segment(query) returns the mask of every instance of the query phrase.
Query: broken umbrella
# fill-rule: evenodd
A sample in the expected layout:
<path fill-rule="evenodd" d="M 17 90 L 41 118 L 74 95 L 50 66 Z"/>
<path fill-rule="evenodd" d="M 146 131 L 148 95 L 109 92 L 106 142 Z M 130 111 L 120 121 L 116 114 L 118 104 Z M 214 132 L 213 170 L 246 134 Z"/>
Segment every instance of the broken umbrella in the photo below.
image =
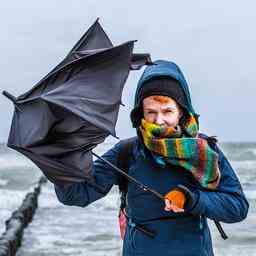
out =
<path fill-rule="evenodd" d="M 92 149 L 104 141 L 109 134 L 116 137 L 115 127 L 121 102 L 122 91 L 130 70 L 135 70 L 151 62 L 149 54 L 133 54 L 134 41 L 129 41 L 118 46 L 114 46 L 97 20 L 75 45 L 64 60 L 42 79 L 30 90 L 17 98 L 4 90 L 3 94 L 14 102 L 15 108 L 10 132 L 8 140 L 8 146 L 20 152 L 32 160 L 43 172 L 50 181 L 56 184 L 62 185 L 72 182 L 85 181 L 92 182 Z"/>

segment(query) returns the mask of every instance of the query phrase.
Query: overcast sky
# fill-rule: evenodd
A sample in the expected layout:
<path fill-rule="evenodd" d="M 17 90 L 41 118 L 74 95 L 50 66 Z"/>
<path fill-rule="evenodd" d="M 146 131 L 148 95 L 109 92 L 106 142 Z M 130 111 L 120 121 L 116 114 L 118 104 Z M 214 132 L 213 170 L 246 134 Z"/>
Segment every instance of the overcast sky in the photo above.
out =
<path fill-rule="evenodd" d="M 86 0 L 60 1 L 54 0 L 34 1 L 30 0 L 22 1 L 15 1 L 9 0 L 1 3 L 0 16 L 0 46 L 1 54 L 0 63 L 1 77 L 0 90 L 6 90 L 17 96 L 29 89 L 64 57 L 81 36 L 96 19 L 100 16 L 100 22 L 114 44 L 119 44 L 129 40 L 138 39 L 135 48 L 137 52 L 150 52 L 153 60 L 160 59 L 172 60 L 178 64 L 183 71 L 189 83 L 193 103 L 197 112 L 201 115 L 200 120 L 201 130 L 211 135 L 217 135 L 221 141 L 256 141 L 256 112 L 255 101 L 256 87 L 255 83 L 256 39 L 256 5 L 255 1 L 214 0 L 188 1 L 183 0 L 175 1 L 122 1 L 112 0 L 104 1 Z M 133 99 L 137 81 L 142 71 L 130 73 L 123 95 L 123 102 L 127 105 L 120 110 L 117 128 L 117 135 L 122 138 L 134 135 L 129 119 L 129 113 L 133 104 Z M 9 131 L 13 109 L 12 103 L 0 95 L 0 141 L 6 142 Z"/>

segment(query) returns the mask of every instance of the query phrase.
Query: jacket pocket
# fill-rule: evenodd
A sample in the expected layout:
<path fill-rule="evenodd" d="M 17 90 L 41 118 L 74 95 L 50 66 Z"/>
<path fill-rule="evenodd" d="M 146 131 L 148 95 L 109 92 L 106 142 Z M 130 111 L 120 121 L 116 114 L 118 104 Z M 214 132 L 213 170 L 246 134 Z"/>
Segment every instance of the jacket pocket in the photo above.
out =
<path fill-rule="evenodd" d="M 154 230 L 156 232 L 156 236 L 153 238 L 151 238 L 141 232 L 137 231 L 133 235 L 135 250 L 140 253 L 144 252 L 146 256 L 147 255 L 164 255 L 187 256 L 198 256 L 202 255 L 202 247 L 203 241 L 202 230 L 200 226 L 200 220 L 199 216 L 191 216 L 191 217 L 175 219 L 165 220 L 161 220 L 153 221 L 150 223 L 143 223 L 144 226 L 150 230 Z"/>

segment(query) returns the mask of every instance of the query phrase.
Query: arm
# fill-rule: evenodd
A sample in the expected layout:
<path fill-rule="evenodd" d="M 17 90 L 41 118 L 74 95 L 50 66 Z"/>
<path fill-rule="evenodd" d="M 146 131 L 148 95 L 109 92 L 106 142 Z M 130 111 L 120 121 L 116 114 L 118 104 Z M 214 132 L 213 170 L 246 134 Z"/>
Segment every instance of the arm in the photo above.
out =
<path fill-rule="evenodd" d="M 114 184 L 118 184 L 118 177 L 114 170 L 101 160 L 97 159 L 94 163 L 92 173 L 93 173 L 93 177 L 97 185 L 98 185 L 102 188 L 104 192 L 101 192 L 85 182 L 81 182 L 73 183 L 65 187 L 54 185 L 56 194 L 59 201 L 66 205 L 71 205 L 84 207 L 97 200 L 105 196 L 110 190 Z M 102 157 L 111 162 L 112 164 L 117 165 L 117 158 L 120 148 L 120 142 L 111 149 L 105 153 Z"/>
<path fill-rule="evenodd" d="M 221 178 L 220 182 L 216 191 L 207 191 L 197 190 L 193 193 L 195 201 L 196 202 L 190 212 L 197 215 L 204 215 L 209 218 L 214 220 L 228 223 L 232 223 L 241 221 L 246 218 L 248 211 L 249 205 L 242 190 L 241 185 L 233 169 L 227 159 L 221 151 L 216 145 L 216 150 L 219 155 L 219 166 L 221 174 Z"/>

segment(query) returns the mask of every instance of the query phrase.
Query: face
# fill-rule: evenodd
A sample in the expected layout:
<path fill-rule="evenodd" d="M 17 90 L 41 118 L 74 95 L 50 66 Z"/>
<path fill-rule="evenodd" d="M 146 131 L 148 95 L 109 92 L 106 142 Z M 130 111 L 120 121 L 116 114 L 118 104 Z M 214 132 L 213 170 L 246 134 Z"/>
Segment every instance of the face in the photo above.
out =
<path fill-rule="evenodd" d="M 165 96 L 149 96 L 143 100 L 143 109 L 144 119 L 149 122 L 165 126 L 174 127 L 178 125 L 180 117 L 182 116 L 182 111 L 181 109 L 176 102 L 176 101 L 169 97 Z"/>

